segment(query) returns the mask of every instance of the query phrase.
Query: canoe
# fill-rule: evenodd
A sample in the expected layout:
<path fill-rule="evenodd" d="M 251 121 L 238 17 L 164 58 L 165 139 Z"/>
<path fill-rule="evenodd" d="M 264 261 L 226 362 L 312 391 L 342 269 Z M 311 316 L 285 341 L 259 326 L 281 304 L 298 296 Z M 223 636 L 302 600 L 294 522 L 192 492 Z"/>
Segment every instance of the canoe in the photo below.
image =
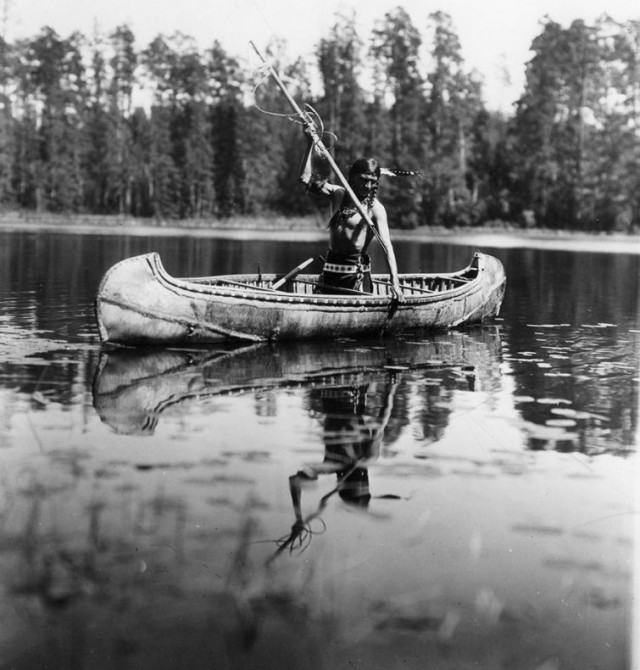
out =
<path fill-rule="evenodd" d="M 474 255 L 469 266 L 458 272 L 436 274 L 415 273 L 399 275 L 405 299 L 400 303 L 391 296 L 387 275 L 374 275 L 374 294 L 356 293 L 336 295 L 314 293 L 317 275 L 298 275 L 275 289 L 281 274 L 248 274 L 176 279 L 165 270 L 157 253 L 153 252 L 123 260 L 109 269 L 101 280 L 96 297 L 96 313 L 100 336 L 103 342 L 125 345 L 209 343 L 234 340 L 255 341 L 350 337 L 390 334 L 419 329 L 442 329 L 480 322 L 498 315 L 504 294 L 506 278 L 502 264 L 498 259 L 479 252 Z"/>
<path fill-rule="evenodd" d="M 106 349 L 101 354 L 93 382 L 93 405 L 102 421 L 118 434 L 152 435 L 162 415 L 183 416 L 211 398 L 278 390 L 311 392 L 324 389 L 336 391 L 405 380 L 419 383 L 435 374 L 440 385 L 487 391 L 500 384 L 501 343 L 497 327 L 481 327 L 463 331 L 456 330 L 428 334 L 418 340 L 405 336 L 381 340 L 335 341 L 326 340 L 224 345 L 208 348 L 181 349 L 156 347 Z M 440 408 L 438 415 L 440 422 L 444 415 Z"/>

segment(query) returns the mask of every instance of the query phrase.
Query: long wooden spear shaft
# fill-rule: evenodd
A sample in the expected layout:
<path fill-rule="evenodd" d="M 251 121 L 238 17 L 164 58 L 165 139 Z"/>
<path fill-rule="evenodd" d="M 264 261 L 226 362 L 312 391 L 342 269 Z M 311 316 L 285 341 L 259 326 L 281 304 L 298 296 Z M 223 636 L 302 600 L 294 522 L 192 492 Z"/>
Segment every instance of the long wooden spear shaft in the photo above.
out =
<path fill-rule="evenodd" d="M 318 151 L 329 163 L 335 174 L 354 204 L 356 208 L 381 244 L 383 244 L 378 231 L 371 219 L 367 211 L 355 194 L 349 183 L 340 170 L 332 156 L 321 140 L 314 125 L 309 119 L 292 96 L 280 78 L 276 70 L 266 60 L 253 42 L 249 41 L 258 56 L 267 68 L 269 73 L 272 77 L 297 115 L 308 129 L 311 134 L 314 141 L 314 145 Z"/>

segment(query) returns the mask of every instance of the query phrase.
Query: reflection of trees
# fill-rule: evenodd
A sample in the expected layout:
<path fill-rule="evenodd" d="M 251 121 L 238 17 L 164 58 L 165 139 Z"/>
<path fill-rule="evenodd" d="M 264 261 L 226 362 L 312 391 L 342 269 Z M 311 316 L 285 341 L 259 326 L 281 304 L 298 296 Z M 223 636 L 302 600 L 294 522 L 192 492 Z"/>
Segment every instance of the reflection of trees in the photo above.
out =
<path fill-rule="evenodd" d="M 530 428 L 529 446 L 534 449 L 550 448 L 591 453 L 632 448 L 638 429 L 636 408 L 638 404 L 637 372 L 640 362 L 636 336 L 626 333 L 640 327 L 640 258 L 631 255 L 519 251 L 505 252 L 507 276 L 527 276 L 530 282 L 510 282 L 503 313 L 512 315 L 503 331 L 509 351 L 516 396 L 524 399 L 517 407 Z M 574 425 L 568 425 L 574 411 L 578 413 Z M 561 427 L 562 419 L 567 420 L 566 428 Z"/>
<path fill-rule="evenodd" d="M 419 394 L 421 402 L 419 417 L 420 439 L 428 443 L 436 442 L 442 437 L 449 422 L 454 391 L 458 388 L 459 380 L 452 369 L 443 369 L 439 370 L 433 370 L 426 374 L 420 388 Z"/>
<path fill-rule="evenodd" d="M 535 323 L 567 323 L 574 325 L 602 322 L 617 324 L 640 324 L 639 302 L 640 298 L 640 257 L 633 255 L 540 250 L 530 249 L 509 249 L 500 251 L 500 258 L 504 264 L 509 283 L 502 312 L 510 326 L 520 318 L 531 324 L 535 315 Z"/>
<path fill-rule="evenodd" d="M 417 400 L 419 404 L 414 429 L 420 431 L 418 438 L 427 445 L 441 439 L 449 422 L 457 393 L 483 393 L 482 401 L 490 411 L 501 385 L 500 372 L 500 359 L 497 352 L 488 346 L 484 356 L 468 352 L 462 354 L 462 361 L 473 362 L 473 364 L 449 365 L 445 362 L 422 372 L 417 387 Z"/>
<path fill-rule="evenodd" d="M 257 416 L 267 418 L 265 417 L 273 418 L 277 417 L 277 397 L 275 392 L 271 390 L 264 391 L 257 391 L 255 394 L 255 403 L 254 401 L 255 412 Z"/>
<path fill-rule="evenodd" d="M 71 354 L 66 350 L 53 350 L 42 354 L 20 357 L 19 362 L 11 361 L 0 362 L 0 446 L 4 446 L 4 440 L 11 434 L 16 418 L 27 413 L 34 413 L 31 418 L 35 418 L 37 412 L 42 417 L 42 421 L 47 421 L 45 414 L 52 404 L 59 406 L 66 415 L 66 421 L 75 426 L 79 425 L 84 426 L 89 421 L 87 397 L 97 364 L 99 351 L 84 348 Z M 40 442 L 46 434 L 37 428 L 38 424 L 33 422 L 32 429 L 36 441 Z"/>
<path fill-rule="evenodd" d="M 638 428 L 637 422 L 638 388 L 635 378 L 640 361 L 638 354 L 616 335 L 607 334 L 607 329 L 564 328 L 543 330 L 530 328 L 518 333 L 519 350 L 526 351 L 537 346 L 542 353 L 529 363 L 524 356 L 511 361 L 518 396 L 533 398 L 538 402 L 523 402 L 518 405 L 525 422 L 542 426 L 564 420 L 575 421 L 575 426 L 568 425 L 564 437 L 561 431 L 552 439 L 534 434 L 530 439 L 530 447 L 534 449 L 547 448 L 553 441 L 555 449 L 591 453 L 603 451 L 624 451 L 632 448 Z"/>
<path fill-rule="evenodd" d="M 9 387 L 13 393 L 29 396 L 32 409 L 37 410 L 45 406 L 44 400 L 58 403 L 64 406 L 69 406 L 77 402 L 79 394 L 90 388 L 99 355 L 97 350 L 86 349 L 73 352 L 73 357 L 66 350 L 56 350 L 25 357 L 28 362 L 0 362 L 0 385 Z"/>

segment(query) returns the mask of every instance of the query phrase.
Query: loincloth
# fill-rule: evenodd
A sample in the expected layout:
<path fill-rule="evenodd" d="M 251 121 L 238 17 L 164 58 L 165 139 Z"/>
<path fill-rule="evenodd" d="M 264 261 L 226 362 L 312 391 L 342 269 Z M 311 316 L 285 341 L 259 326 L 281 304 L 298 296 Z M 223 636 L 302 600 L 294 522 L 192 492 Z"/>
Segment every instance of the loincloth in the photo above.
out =
<path fill-rule="evenodd" d="M 366 254 L 342 254 L 329 250 L 320 278 L 320 283 L 324 285 L 320 287 L 319 292 L 340 294 L 340 290 L 332 291 L 329 287 L 344 288 L 354 290 L 372 292 L 370 257 Z"/>

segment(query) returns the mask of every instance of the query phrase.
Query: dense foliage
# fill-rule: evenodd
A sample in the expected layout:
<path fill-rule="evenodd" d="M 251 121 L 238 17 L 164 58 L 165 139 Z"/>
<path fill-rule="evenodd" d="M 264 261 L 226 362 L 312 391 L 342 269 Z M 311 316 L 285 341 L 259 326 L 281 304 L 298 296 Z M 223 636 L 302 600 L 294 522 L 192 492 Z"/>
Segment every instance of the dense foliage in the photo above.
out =
<path fill-rule="evenodd" d="M 640 22 L 618 23 L 605 16 L 591 26 L 577 19 L 567 28 L 546 19 L 531 46 L 524 90 L 511 115 L 488 110 L 483 100 L 481 78 L 465 65 L 456 31 L 447 13 L 432 13 L 426 26 L 418 27 L 400 6 L 379 19 L 367 43 L 357 33 L 353 16 L 338 15 L 331 32 L 316 45 L 314 63 L 288 59 L 284 43 L 271 43 L 266 52 L 297 98 L 314 106 L 335 138 L 335 160 L 345 168 L 360 155 L 376 155 L 386 167 L 421 171 L 421 177 L 386 178 L 383 191 L 392 226 L 477 225 L 496 220 L 556 228 L 633 231 L 640 225 L 639 127 L 640 101 Z M 271 112 L 289 113 L 281 93 L 268 78 L 253 92 L 264 74 L 228 54 L 217 40 L 204 52 L 186 35 L 158 36 L 144 49 L 137 49 L 133 32 L 124 25 L 109 35 L 90 38 L 75 33 L 65 39 L 48 27 L 32 38 L 12 44 L 1 42 L 0 135 L 0 204 L 6 209 L 20 208 L 44 212 L 114 214 L 170 219 L 277 213 L 294 216 L 310 212 L 314 205 L 296 179 L 304 143 L 299 126 Z"/>

